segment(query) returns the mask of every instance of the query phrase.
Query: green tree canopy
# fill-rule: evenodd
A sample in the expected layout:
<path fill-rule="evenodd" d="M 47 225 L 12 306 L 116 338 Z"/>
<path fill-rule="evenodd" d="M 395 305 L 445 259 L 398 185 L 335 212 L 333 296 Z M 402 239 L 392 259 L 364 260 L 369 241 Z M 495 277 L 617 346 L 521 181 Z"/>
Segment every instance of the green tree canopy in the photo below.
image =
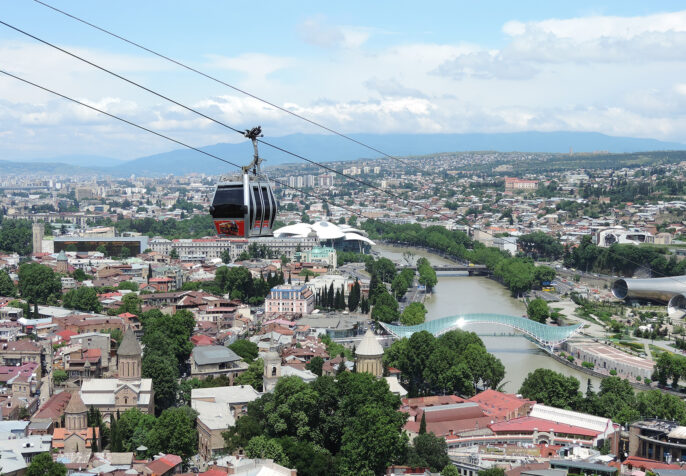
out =
<path fill-rule="evenodd" d="M 570 375 L 569 377 L 549 369 L 540 368 L 530 372 L 523 382 L 519 391 L 523 397 L 547 405 L 567 409 L 575 409 L 579 408 L 582 399 L 582 395 L 578 388 L 580 384 L 578 380 Z"/>
<path fill-rule="evenodd" d="M 279 380 L 274 391 L 249 404 L 247 414 L 239 419 L 224 435 L 228 451 L 247 446 L 257 437 L 262 436 L 258 448 L 265 448 L 268 440 L 275 440 L 282 448 L 300 474 L 380 474 L 388 464 L 403 462 L 408 437 L 401 430 L 407 416 L 397 411 L 400 404 L 399 398 L 391 394 L 385 381 L 377 379 L 366 373 L 361 374 L 345 372 L 335 378 L 321 377 L 309 384 L 295 377 L 286 377 Z M 297 456 L 299 448 L 306 454 L 317 455 L 312 459 Z"/>
<path fill-rule="evenodd" d="M 321 376 L 324 362 L 323 358 L 318 356 L 314 356 L 306 365 L 306 369 L 309 370 L 318 376 Z"/>
<path fill-rule="evenodd" d="M 42 453 L 34 457 L 28 466 L 25 475 L 28 476 L 67 476 L 67 469 L 65 465 L 53 461 L 51 453 L 45 452 L 47 453 Z"/>
<path fill-rule="evenodd" d="M 419 302 L 413 302 L 406 307 L 401 314 L 400 321 L 403 325 L 410 326 L 421 324 L 425 321 L 425 317 L 427 312 L 426 308 L 423 303 Z"/>
<path fill-rule="evenodd" d="M 229 348 L 246 361 L 249 362 L 253 361 L 257 356 L 259 352 L 257 344 L 254 343 L 246 339 L 239 339 L 229 345 Z"/>
<path fill-rule="evenodd" d="M 6 270 L 2 269 L 0 272 L 0 296 L 7 297 L 12 297 L 16 296 L 16 288 L 13 281 Z"/>
<path fill-rule="evenodd" d="M 450 463 L 447 453 L 447 447 L 445 438 L 436 436 L 432 433 L 426 433 L 416 436 L 411 446 L 408 451 L 407 464 L 413 467 L 429 467 L 432 472 L 438 472 Z"/>
<path fill-rule="evenodd" d="M 2 219 L 0 229 L 0 250 L 9 253 L 16 253 L 23 256 L 29 255 L 32 251 L 32 225 L 30 221 L 26 220 Z"/>
<path fill-rule="evenodd" d="M 540 298 L 536 298 L 529 303 L 527 307 L 527 314 L 530 319 L 540 323 L 545 324 L 547 320 L 550 316 L 550 311 L 548 305 L 546 301 Z"/>
<path fill-rule="evenodd" d="M 519 236 L 517 243 L 526 254 L 537 260 L 542 259 L 548 259 L 553 260 L 562 257 L 564 249 L 558 238 L 549 235 L 539 231 Z"/>
<path fill-rule="evenodd" d="M 82 286 L 77 288 L 69 290 L 63 297 L 63 306 L 67 308 L 90 312 L 100 312 L 103 310 L 98 298 L 97 292 L 93 287 Z"/>
<path fill-rule="evenodd" d="M 157 419 L 154 426 L 151 430 L 149 435 L 151 447 L 149 448 L 152 453 L 164 452 L 181 456 L 185 462 L 192 456 L 197 453 L 197 446 L 198 434 L 195 426 L 197 413 L 189 407 L 166 408 Z"/>
<path fill-rule="evenodd" d="M 25 263 L 20 266 L 18 274 L 19 278 L 19 290 L 22 297 L 33 303 L 44 304 L 55 301 L 60 297 L 62 288 L 60 279 L 50 267 L 36 263 Z"/>
<path fill-rule="evenodd" d="M 459 330 L 455 330 L 436 338 L 427 331 L 415 332 L 411 337 L 398 340 L 385 351 L 384 358 L 386 365 L 398 368 L 402 372 L 401 379 L 408 389 L 409 395 L 456 393 L 463 395 L 473 395 L 479 383 L 495 390 L 504 377 L 504 367 L 499 360 L 487 352 L 481 340 L 476 334 Z"/>

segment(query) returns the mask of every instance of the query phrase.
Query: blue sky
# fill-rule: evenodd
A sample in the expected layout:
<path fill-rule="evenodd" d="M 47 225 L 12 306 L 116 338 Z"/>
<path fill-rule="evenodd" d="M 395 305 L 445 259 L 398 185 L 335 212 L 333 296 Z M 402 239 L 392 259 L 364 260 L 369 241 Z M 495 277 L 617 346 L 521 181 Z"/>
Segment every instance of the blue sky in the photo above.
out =
<path fill-rule="evenodd" d="M 686 11 L 683 2 L 543 2 L 438 2 L 394 1 L 362 2 L 284 2 L 128 1 L 108 2 L 48 0 L 53 5 L 173 57 L 343 132 L 497 132 L 573 130 L 686 142 Z M 2 20 L 59 45 L 242 129 L 260 123 L 269 135 L 319 131 L 309 125 L 171 65 L 28 0 L 14 0 L 3 5 Z M 0 159 L 12 160 L 71 154 L 97 154 L 127 159 L 177 147 L 5 78 L 0 78 Z M 239 140 L 221 128 L 0 26 L 0 67 L 195 145 Z"/>

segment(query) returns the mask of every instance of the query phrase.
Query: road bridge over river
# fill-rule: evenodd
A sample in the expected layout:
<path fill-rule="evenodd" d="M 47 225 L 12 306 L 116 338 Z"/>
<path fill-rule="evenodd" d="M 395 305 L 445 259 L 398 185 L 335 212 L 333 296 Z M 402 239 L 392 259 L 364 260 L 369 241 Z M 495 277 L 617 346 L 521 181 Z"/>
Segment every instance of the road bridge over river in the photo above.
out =
<path fill-rule="evenodd" d="M 464 264 L 456 263 L 454 264 L 449 264 L 433 265 L 432 267 L 437 273 L 442 272 L 467 272 L 470 276 L 475 275 L 488 275 L 490 272 L 485 265 Z M 416 271 L 416 266 L 405 266 L 399 265 L 398 270 L 407 269 L 411 269 Z"/>

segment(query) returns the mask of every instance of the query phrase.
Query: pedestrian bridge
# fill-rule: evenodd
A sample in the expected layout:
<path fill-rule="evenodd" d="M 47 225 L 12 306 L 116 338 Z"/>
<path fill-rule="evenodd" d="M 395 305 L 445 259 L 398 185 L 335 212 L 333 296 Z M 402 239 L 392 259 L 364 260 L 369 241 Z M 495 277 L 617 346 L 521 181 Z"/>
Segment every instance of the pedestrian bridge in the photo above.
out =
<path fill-rule="evenodd" d="M 557 346 L 571 338 L 581 330 L 583 324 L 568 326 L 553 326 L 539 323 L 532 320 L 516 316 L 496 314 L 463 314 L 432 320 L 416 326 L 405 326 L 380 323 L 385 330 L 397 338 L 410 337 L 413 333 L 426 330 L 435 336 L 457 329 L 462 329 L 467 326 L 477 324 L 499 325 L 509 327 L 524 334 L 544 349 L 551 351 Z"/>

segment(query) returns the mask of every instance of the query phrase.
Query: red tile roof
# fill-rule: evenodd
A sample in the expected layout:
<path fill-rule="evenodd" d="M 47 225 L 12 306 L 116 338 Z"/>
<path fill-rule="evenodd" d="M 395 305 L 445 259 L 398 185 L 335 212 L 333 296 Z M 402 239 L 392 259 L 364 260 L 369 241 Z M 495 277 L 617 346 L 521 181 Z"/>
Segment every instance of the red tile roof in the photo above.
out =
<path fill-rule="evenodd" d="M 594 437 L 598 436 L 601 432 L 566 424 L 562 424 L 539 418 L 529 416 L 514 419 L 506 422 L 495 423 L 489 426 L 493 432 L 498 433 L 532 432 L 536 429 L 543 432 L 551 430 L 556 433 L 560 433 L 584 436 Z"/>
<path fill-rule="evenodd" d="M 37 413 L 33 417 L 33 419 L 57 419 L 62 415 L 71 397 L 71 392 L 62 392 L 52 396 L 42 405 Z"/>
<path fill-rule="evenodd" d="M 491 415 L 499 417 L 504 417 L 522 407 L 528 404 L 534 403 L 526 399 L 520 398 L 513 394 L 508 394 L 489 389 L 482 392 L 468 399 L 468 401 L 477 403 Z"/>
<path fill-rule="evenodd" d="M 621 464 L 625 466 L 629 466 L 643 470 L 668 469 L 682 469 L 679 465 L 675 464 L 669 464 L 658 461 L 648 459 L 635 456 L 630 456 Z"/>

